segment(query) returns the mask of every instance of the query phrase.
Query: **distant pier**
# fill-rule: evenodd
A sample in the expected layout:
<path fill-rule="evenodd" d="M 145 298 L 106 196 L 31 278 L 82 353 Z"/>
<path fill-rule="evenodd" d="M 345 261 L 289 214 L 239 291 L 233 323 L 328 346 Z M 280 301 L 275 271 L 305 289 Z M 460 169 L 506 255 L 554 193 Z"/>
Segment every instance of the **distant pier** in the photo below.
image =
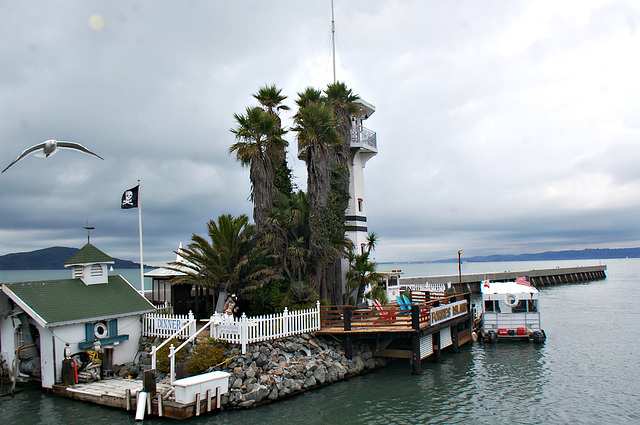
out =
<path fill-rule="evenodd" d="M 416 285 L 428 282 L 432 284 L 444 284 L 450 282 L 456 291 L 463 292 L 480 293 L 480 284 L 483 280 L 500 281 L 515 281 L 517 276 L 528 276 L 532 284 L 538 288 L 548 286 L 563 284 L 580 283 L 604 279 L 606 278 L 605 270 L 607 269 L 607 265 L 597 265 L 595 266 L 584 266 L 547 269 L 535 269 L 519 271 L 511 271 L 480 273 L 464 274 L 460 276 L 458 274 L 450 275 L 415 277 L 397 277 L 397 281 L 399 285 Z"/>

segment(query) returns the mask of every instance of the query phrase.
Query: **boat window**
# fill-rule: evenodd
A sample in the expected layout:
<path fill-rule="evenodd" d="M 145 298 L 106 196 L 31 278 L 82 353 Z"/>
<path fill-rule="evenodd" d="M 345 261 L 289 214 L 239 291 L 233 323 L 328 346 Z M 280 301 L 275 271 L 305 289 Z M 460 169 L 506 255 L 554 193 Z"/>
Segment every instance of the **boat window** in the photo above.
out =
<path fill-rule="evenodd" d="M 487 301 L 484 302 L 484 310 L 487 311 L 495 311 L 494 301 L 485 300 Z"/>
<path fill-rule="evenodd" d="M 537 312 L 537 302 L 533 300 L 529 300 L 528 302 L 529 306 L 529 312 Z"/>
<path fill-rule="evenodd" d="M 527 300 L 520 300 L 516 306 L 512 307 L 512 312 L 515 313 L 526 313 L 527 311 L 527 305 L 529 301 Z"/>

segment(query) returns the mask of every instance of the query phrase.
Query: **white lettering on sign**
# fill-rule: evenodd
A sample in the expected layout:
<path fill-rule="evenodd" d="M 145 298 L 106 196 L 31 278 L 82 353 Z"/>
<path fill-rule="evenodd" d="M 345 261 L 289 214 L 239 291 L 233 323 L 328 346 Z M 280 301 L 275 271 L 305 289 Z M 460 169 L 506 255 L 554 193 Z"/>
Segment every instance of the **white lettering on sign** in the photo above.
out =
<path fill-rule="evenodd" d="M 465 314 L 468 312 L 468 304 L 466 300 L 462 300 L 451 304 L 447 304 L 442 306 L 436 307 L 430 310 L 431 321 L 431 325 L 445 321 Z"/>

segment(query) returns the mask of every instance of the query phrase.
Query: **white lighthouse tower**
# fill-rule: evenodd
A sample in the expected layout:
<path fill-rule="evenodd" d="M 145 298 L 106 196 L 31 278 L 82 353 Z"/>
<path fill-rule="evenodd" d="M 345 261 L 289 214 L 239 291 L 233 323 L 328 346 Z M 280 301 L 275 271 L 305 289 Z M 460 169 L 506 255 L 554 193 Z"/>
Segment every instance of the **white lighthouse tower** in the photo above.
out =
<path fill-rule="evenodd" d="M 352 125 L 350 147 L 351 156 L 349 164 L 350 182 L 349 188 L 350 196 L 349 206 L 346 211 L 346 235 L 354 244 L 354 251 L 358 254 L 364 253 L 368 232 L 365 194 L 364 185 L 364 169 L 367 161 L 378 153 L 377 146 L 376 133 L 364 127 L 363 122 L 375 112 L 375 107 L 360 98 L 354 104 L 358 111 L 351 118 Z"/>

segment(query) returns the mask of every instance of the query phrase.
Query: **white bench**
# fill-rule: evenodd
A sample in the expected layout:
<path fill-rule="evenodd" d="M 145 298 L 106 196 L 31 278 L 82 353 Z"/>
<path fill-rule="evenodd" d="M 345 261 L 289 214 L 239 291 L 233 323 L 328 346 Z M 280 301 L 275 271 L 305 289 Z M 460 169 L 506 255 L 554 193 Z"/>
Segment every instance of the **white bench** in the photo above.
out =
<path fill-rule="evenodd" d="M 196 394 L 200 394 L 202 398 L 206 395 L 207 390 L 211 390 L 211 394 L 215 396 L 215 389 L 219 387 L 219 394 L 223 394 L 228 392 L 229 381 L 230 373 L 221 371 L 216 371 L 177 380 L 173 384 L 175 392 L 175 400 L 177 403 L 188 404 L 196 401 Z"/>

